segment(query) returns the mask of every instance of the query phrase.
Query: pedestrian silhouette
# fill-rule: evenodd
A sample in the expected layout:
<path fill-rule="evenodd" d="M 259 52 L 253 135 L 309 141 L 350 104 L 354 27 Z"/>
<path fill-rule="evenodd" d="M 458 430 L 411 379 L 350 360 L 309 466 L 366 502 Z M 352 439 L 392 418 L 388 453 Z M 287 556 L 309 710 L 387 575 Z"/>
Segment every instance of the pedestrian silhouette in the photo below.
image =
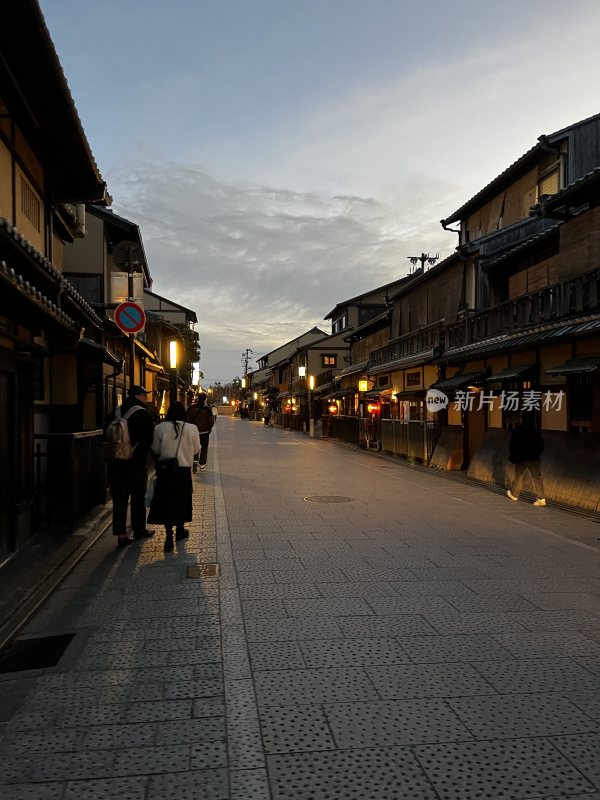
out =
<path fill-rule="evenodd" d="M 526 472 L 529 471 L 533 482 L 536 495 L 533 505 L 537 507 L 542 507 L 546 506 L 545 492 L 542 478 L 540 457 L 544 449 L 544 443 L 540 431 L 536 426 L 534 412 L 523 412 L 520 423 L 513 433 L 509 443 L 509 460 L 514 466 L 514 476 L 507 491 L 507 496 L 514 501 L 518 500 L 520 494 L 522 482 Z"/>

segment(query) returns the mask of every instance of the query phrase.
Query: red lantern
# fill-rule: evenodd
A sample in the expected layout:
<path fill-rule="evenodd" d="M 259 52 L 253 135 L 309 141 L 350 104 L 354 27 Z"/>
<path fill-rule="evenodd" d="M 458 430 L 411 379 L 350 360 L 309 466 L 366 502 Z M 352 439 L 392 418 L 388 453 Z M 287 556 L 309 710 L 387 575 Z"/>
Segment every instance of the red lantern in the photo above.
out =
<path fill-rule="evenodd" d="M 332 414 L 337 414 L 338 412 L 338 408 L 337 404 L 333 403 L 331 403 L 328 407 L 329 413 Z"/>
<path fill-rule="evenodd" d="M 369 414 L 374 415 L 378 414 L 380 410 L 380 404 L 377 402 L 372 402 L 367 405 L 367 410 Z"/>

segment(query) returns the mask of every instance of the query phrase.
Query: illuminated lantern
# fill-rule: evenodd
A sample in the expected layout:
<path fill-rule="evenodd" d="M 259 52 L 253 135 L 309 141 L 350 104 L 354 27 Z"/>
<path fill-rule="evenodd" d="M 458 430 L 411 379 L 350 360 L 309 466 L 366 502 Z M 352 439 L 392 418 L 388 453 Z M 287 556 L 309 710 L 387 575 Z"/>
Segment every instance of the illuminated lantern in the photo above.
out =
<path fill-rule="evenodd" d="M 367 406 L 367 410 L 369 414 L 375 415 L 375 414 L 379 413 L 379 403 L 377 402 L 372 402 L 374 403 L 369 403 Z"/>
<path fill-rule="evenodd" d="M 331 414 L 335 414 L 339 411 L 338 410 L 337 404 L 333 403 L 331 403 L 328 407 L 329 413 Z"/>

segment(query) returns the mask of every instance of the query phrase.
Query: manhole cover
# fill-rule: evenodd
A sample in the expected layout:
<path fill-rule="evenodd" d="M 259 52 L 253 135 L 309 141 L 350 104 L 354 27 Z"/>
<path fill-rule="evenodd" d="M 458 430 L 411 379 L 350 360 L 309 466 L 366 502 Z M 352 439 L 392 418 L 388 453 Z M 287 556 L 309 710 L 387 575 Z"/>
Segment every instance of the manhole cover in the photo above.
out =
<path fill-rule="evenodd" d="M 220 575 L 220 566 L 216 562 L 211 564 L 206 564 L 187 567 L 187 578 L 193 578 L 214 577 Z"/>
<path fill-rule="evenodd" d="M 66 634 L 54 636 L 33 638 L 15 641 L 0 657 L 0 673 L 5 673 L 29 670 L 42 669 L 55 666 L 76 634 Z"/>
<path fill-rule="evenodd" d="M 332 495 L 328 496 L 307 496 L 303 499 L 308 502 L 331 503 L 343 503 L 352 501 L 352 497 L 343 496 Z"/>

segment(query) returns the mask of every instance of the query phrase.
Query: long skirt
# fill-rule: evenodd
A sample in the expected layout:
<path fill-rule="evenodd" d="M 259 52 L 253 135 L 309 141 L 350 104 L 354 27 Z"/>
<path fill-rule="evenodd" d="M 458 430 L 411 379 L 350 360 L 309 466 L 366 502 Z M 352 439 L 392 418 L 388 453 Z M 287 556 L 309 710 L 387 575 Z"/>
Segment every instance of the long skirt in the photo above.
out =
<path fill-rule="evenodd" d="M 192 520 L 192 486 L 191 467 L 178 467 L 177 471 L 172 475 L 157 477 L 154 493 L 148 515 L 147 522 L 151 524 L 162 524 L 168 527 L 177 526 Z"/>

